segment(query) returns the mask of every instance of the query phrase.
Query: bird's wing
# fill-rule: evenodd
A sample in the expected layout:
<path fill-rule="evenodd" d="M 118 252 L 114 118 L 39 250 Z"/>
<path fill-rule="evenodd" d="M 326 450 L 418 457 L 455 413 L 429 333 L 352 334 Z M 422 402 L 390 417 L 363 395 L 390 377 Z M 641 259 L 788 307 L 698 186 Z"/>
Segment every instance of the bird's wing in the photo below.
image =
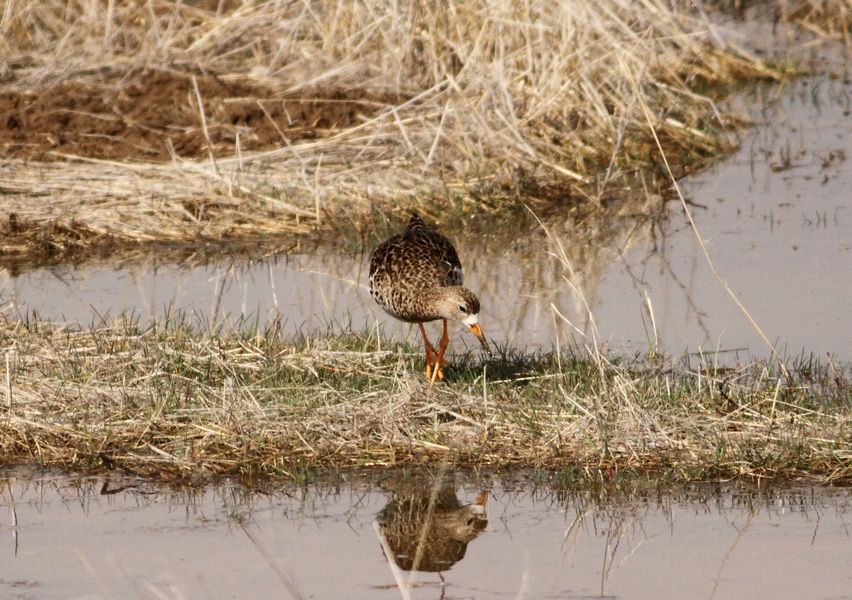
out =
<path fill-rule="evenodd" d="M 455 249 L 449 241 L 442 236 L 442 251 L 441 255 L 442 267 L 444 267 L 444 285 L 449 286 L 461 286 L 464 282 L 464 275 L 462 266 L 457 253 Z"/>
<path fill-rule="evenodd" d="M 423 263 L 424 274 L 428 273 L 428 277 L 432 282 L 428 285 L 451 286 L 458 286 L 463 285 L 463 269 L 456 251 L 449 240 L 433 230 L 428 235 L 418 236 L 417 243 L 420 249 L 419 256 Z"/>
<path fill-rule="evenodd" d="M 404 233 L 412 247 L 417 247 L 419 259 L 424 262 L 420 265 L 426 275 L 432 282 L 428 285 L 453 286 L 463 285 L 464 278 L 463 269 L 457 253 L 450 240 L 423 221 L 415 212 L 411 218 Z"/>

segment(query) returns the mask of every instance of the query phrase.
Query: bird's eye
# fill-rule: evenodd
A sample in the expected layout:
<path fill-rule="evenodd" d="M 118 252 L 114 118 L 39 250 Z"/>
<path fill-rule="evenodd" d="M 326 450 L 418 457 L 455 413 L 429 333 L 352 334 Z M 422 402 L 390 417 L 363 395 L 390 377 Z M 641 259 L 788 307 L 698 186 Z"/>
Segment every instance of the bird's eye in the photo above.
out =
<path fill-rule="evenodd" d="M 459 305 L 458 308 L 460 312 L 465 313 L 468 311 L 464 305 Z"/>

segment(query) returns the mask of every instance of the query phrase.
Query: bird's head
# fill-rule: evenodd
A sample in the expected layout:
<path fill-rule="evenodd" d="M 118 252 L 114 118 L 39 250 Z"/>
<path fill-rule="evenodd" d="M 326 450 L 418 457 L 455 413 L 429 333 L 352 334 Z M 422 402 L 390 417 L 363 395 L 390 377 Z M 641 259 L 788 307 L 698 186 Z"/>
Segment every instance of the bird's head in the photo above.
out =
<path fill-rule="evenodd" d="M 478 339 L 483 349 L 489 356 L 492 354 L 479 322 L 480 303 L 476 295 L 470 290 L 464 287 L 454 286 L 441 288 L 441 293 L 437 303 L 437 307 L 441 318 L 459 322 L 466 326 Z"/>

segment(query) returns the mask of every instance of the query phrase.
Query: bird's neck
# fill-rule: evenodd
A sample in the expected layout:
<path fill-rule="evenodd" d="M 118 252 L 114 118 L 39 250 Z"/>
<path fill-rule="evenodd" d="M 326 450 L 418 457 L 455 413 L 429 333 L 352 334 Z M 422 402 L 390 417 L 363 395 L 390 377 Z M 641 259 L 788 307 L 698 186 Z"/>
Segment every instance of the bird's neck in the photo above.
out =
<path fill-rule="evenodd" d="M 443 286 L 435 286 L 433 287 L 423 289 L 419 294 L 424 307 L 432 307 L 428 315 L 431 320 L 443 318 L 442 314 L 438 309 L 442 304 L 443 299 L 445 298 L 450 288 Z"/>

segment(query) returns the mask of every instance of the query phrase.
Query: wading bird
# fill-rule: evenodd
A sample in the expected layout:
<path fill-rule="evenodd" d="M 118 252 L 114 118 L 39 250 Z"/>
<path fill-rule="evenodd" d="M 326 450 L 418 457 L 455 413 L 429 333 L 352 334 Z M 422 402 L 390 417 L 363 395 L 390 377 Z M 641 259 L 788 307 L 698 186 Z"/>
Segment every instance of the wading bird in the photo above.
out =
<path fill-rule="evenodd" d="M 393 317 L 406 322 L 417 323 L 424 340 L 426 355 L 426 375 L 432 382 L 443 377 L 444 355 L 449 341 L 447 325 L 449 320 L 461 322 L 476 336 L 487 354 L 491 352 L 478 320 L 480 303 L 475 294 L 463 286 L 463 271 L 457 252 L 449 240 L 424 222 L 417 214 L 413 213 L 405 230 L 391 237 L 376 248 L 371 258 L 369 276 L 370 293 L 380 306 Z M 443 320 L 443 334 L 436 350 L 428 340 L 423 323 L 439 319 Z"/>

